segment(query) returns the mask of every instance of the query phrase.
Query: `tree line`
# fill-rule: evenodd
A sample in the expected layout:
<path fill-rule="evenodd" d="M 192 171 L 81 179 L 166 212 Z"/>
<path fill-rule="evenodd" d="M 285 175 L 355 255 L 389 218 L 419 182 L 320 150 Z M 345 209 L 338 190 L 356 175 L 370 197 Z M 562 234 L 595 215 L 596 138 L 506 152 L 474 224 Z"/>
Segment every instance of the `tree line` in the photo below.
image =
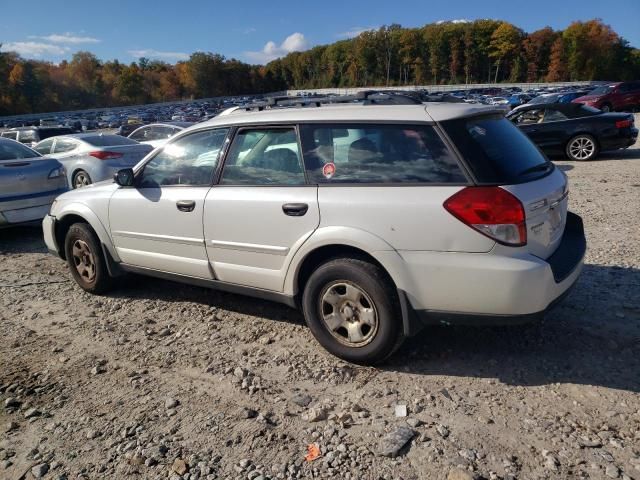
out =
<path fill-rule="evenodd" d="M 90 52 L 78 52 L 58 64 L 23 58 L 13 52 L 0 52 L 0 115 L 80 109 L 276 91 L 287 89 L 338 87 L 477 83 L 597 80 L 624 80 L 640 78 L 640 49 L 632 47 L 609 26 L 597 19 L 584 22 L 576 21 L 562 31 L 547 27 L 528 33 L 508 22 L 487 19 L 470 22 L 443 22 L 428 24 L 418 28 L 404 28 L 396 24 L 362 32 L 357 37 L 315 47 L 303 52 L 294 52 L 263 65 L 252 65 L 214 53 L 196 52 L 187 60 L 173 64 L 142 58 L 128 65 L 115 60 L 103 62 Z"/>

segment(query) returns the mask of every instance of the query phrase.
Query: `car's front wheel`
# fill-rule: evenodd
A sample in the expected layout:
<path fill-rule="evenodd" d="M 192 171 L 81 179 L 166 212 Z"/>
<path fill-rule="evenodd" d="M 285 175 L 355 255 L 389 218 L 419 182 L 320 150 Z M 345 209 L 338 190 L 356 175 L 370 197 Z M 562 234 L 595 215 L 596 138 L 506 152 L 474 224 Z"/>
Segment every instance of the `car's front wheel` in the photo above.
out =
<path fill-rule="evenodd" d="M 331 353 L 347 361 L 363 364 L 374 364 L 386 359 L 402 341 L 401 323 L 397 293 L 386 273 L 379 267 L 364 260 L 349 258 L 337 258 L 322 265 L 310 276 L 305 286 L 302 299 L 304 317 L 311 331 L 320 344 Z"/>
<path fill-rule="evenodd" d="M 84 290 L 90 293 L 99 294 L 105 293 L 113 287 L 113 278 L 109 275 L 104 257 L 99 240 L 88 224 L 82 223 L 76 223 L 71 226 L 68 231 L 65 238 L 65 254 L 72 276 L 78 285 Z"/>
<path fill-rule="evenodd" d="M 579 161 L 586 161 L 594 159 L 598 153 L 598 146 L 594 137 L 587 134 L 581 134 L 570 139 L 566 147 L 566 154 L 569 159 Z"/>

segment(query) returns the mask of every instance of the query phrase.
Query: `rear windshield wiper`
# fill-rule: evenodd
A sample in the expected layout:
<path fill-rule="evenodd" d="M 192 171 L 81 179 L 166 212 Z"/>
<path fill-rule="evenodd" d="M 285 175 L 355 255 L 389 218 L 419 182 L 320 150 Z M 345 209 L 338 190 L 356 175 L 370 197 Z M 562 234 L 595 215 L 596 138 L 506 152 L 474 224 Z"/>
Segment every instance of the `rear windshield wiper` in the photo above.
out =
<path fill-rule="evenodd" d="M 553 168 L 553 163 L 549 161 L 546 162 L 541 164 L 539 164 L 535 165 L 524 170 L 518 173 L 517 176 L 523 176 L 531 173 L 538 172 L 545 172 L 549 170 L 551 168 Z"/>

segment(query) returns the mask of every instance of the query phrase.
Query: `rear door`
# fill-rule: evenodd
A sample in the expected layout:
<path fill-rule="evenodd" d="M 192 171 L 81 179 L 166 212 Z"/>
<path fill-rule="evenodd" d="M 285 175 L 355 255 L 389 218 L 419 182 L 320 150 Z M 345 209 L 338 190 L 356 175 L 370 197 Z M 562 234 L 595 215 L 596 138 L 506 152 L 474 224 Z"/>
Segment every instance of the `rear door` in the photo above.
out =
<path fill-rule="evenodd" d="M 293 255 L 318 226 L 319 216 L 316 185 L 307 185 L 295 126 L 276 126 L 278 127 L 241 128 L 236 133 L 227 155 L 219 183 L 210 190 L 205 201 L 204 214 L 204 233 L 208 256 L 217 279 L 230 283 L 276 291 L 282 291 L 287 268 Z"/>

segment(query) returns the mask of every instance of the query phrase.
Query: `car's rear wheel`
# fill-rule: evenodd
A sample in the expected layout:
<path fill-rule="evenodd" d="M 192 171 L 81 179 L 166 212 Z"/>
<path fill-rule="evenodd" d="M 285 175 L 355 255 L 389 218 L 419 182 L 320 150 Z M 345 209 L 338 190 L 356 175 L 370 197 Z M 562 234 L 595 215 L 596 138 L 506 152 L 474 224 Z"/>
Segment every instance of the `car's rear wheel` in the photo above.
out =
<path fill-rule="evenodd" d="M 92 181 L 89 175 L 85 170 L 79 170 L 73 174 L 72 185 L 74 189 L 79 188 L 90 185 Z"/>
<path fill-rule="evenodd" d="M 331 353 L 350 362 L 365 364 L 376 364 L 388 357 L 402 341 L 401 323 L 397 293 L 386 273 L 379 267 L 364 260 L 349 258 L 337 258 L 326 263 L 317 268 L 307 281 L 303 292 L 302 305 L 306 322 L 317 341 Z"/>
<path fill-rule="evenodd" d="M 594 159 L 598 153 L 598 146 L 594 137 L 587 134 L 581 134 L 570 139 L 566 147 L 566 154 L 568 158 L 578 161 L 586 161 Z"/>
<path fill-rule="evenodd" d="M 90 293 L 99 294 L 107 292 L 113 285 L 113 278 L 109 275 L 104 257 L 99 240 L 89 225 L 82 223 L 76 223 L 71 226 L 66 235 L 65 240 L 65 254 L 72 276 L 78 285 L 84 290 Z"/>

